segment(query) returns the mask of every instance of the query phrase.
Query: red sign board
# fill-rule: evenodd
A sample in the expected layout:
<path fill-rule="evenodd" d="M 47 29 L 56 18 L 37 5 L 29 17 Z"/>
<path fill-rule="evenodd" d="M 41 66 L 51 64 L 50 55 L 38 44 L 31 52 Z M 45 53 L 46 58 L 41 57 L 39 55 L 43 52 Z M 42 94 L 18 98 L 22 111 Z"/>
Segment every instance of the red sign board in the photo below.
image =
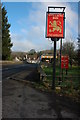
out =
<path fill-rule="evenodd" d="M 68 69 L 69 57 L 67 56 L 61 56 L 61 66 L 62 70 L 63 68 Z"/>
<path fill-rule="evenodd" d="M 64 36 L 64 13 L 47 13 L 47 24 L 46 22 L 47 27 L 46 30 L 47 28 L 46 33 L 46 37 L 50 37 L 51 39 L 51 37 L 55 38 L 53 37 L 59 38 L 63 38 Z"/>

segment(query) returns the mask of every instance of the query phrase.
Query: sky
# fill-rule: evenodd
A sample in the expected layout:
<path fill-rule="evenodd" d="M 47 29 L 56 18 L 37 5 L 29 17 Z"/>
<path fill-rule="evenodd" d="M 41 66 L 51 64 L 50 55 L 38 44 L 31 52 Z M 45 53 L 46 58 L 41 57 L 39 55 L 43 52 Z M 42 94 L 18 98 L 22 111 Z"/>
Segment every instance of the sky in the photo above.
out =
<path fill-rule="evenodd" d="M 49 49 L 53 46 L 53 44 L 50 39 L 46 38 L 45 39 L 46 23 L 46 13 L 49 5 L 50 6 L 64 6 L 66 7 L 65 12 L 65 18 L 66 16 L 65 23 L 65 38 L 61 41 L 63 41 L 63 43 L 67 41 L 74 40 L 76 45 L 78 34 L 78 2 L 44 2 L 4 2 L 3 5 L 5 5 L 5 9 L 7 10 L 8 21 L 11 25 L 10 30 L 11 37 L 11 41 L 13 44 L 12 51 L 22 51 L 27 52 L 32 49 L 35 49 L 37 51 Z M 57 49 L 59 48 L 60 44 L 60 39 L 57 43 Z"/>

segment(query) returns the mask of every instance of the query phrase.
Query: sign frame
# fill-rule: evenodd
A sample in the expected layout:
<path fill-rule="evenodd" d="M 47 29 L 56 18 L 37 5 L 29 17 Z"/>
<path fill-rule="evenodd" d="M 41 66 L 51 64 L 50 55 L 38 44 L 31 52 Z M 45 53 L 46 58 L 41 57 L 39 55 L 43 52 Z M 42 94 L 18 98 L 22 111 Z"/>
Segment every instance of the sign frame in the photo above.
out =
<path fill-rule="evenodd" d="M 58 38 L 58 39 L 61 38 L 65 38 L 65 12 L 46 12 L 46 30 L 45 37 L 48 38 Z M 48 14 L 55 14 L 53 15 L 58 14 L 63 14 L 64 15 L 63 20 L 63 37 L 52 36 L 52 37 L 51 36 L 47 36 L 47 22 Z"/>

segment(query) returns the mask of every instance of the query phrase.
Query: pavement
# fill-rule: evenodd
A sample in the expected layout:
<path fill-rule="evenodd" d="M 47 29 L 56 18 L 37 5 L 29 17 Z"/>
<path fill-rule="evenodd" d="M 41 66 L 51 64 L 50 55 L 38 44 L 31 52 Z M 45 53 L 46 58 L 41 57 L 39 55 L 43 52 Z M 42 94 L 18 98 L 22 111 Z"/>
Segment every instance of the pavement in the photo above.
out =
<path fill-rule="evenodd" d="M 79 104 L 76 103 L 71 101 L 70 99 L 62 97 L 57 96 L 54 92 L 52 93 L 44 92 L 36 89 L 27 84 L 27 82 L 21 82 L 21 80 L 26 81 L 35 81 L 37 82 L 39 80 L 37 70 L 37 65 L 35 64 L 23 64 L 21 65 L 3 66 L 2 81 L 2 118 L 54 118 L 63 119 L 67 118 L 76 119 L 80 119 L 79 110 Z"/>

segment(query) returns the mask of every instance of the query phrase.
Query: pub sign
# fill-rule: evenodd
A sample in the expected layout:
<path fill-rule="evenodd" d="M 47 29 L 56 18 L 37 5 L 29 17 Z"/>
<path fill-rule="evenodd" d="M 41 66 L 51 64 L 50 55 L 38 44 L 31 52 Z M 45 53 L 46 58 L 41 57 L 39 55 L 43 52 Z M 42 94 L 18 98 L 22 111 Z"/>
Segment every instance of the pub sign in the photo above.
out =
<path fill-rule="evenodd" d="M 46 37 L 49 38 L 64 38 L 64 25 L 65 27 L 64 20 L 64 14 L 65 16 L 64 12 L 62 13 L 48 13 L 47 11 L 46 18 Z"/>
<path fill-rule="evenodd" d="M 63 68 L 68 69 L 69 60 L 69 56 L 61 56 L 61 66 L 62 70 Z"/>

